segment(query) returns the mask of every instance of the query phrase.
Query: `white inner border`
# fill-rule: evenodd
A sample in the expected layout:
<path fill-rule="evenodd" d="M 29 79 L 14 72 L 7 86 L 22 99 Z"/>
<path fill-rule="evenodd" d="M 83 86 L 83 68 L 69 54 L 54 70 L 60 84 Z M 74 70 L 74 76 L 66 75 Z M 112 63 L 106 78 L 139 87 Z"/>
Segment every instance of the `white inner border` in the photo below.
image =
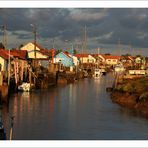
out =
<path fill-rule="evenodd" d="M 132 1 L 134 0 L 128 1 L 119 1 L 121 0 L 115 1 L 111 1 L 113 0 L 107 1 L 108 0 L 100 1 L 92 1 L 94 0 L 88 1 L 81 0 L 69 1 L 55 1 L 30 1 L 32 0 L 24 1 L 19 0 L 17 1 L 6 1 L 8 0 L 2 1 L 0 0 L 0 8 L 148 8 L 148 1 Z M 84 147 L 88 148 L 95 147 L 108 148 L 106 147 L 117 148 L 131 147 L 136 148 L 144 148 L 148 147 L 148 141 L 143 140 L 139 141 L 134 140 L 130 141 L 123 141 L 125 140 L 120 141 L 112 140 L 113 141 L 106 140 L 102 141 L 104 140 L 79 141 L 63 140 L 59 141 L 55 140 L 56 141 L 51 140 L 45 141 L 33 141 L 29 140 L 31 141 L 0 141 L 0 146 L 1 148 L 6 147 L 38 147 L 36 148 L 43 147 L 61 147 L 65 148 L 70 147 Z"/>
<path fill-rule="evenodd" d="M 70 1 L 72 0 L 66 1 L 59 0 L 51 1 L 34 1 L 30 0 L 26 1 L 21 0 L 17 1 L 14 0 L 8 1 L 7 0 L 3 1 L 0 0 L 0 7 L 7 8 L 41 8 L 144 8 L 148 7 L 148 1 L 133 1 L 135 0 L 127 1 L 120 1 L 122 0 L 114 1 L 113 0 L 107 1 L 109 0 L 99 1 L 100 0 L 96 1 L 92 0 L 90 1 L 80 0 Z"/>
<path fill-rule="evenodd" d="M 127 141 L 120 140 L 116 141 L 102 140 L 99 141 L 95 140 L 96 141 L 92 140 L 86 141 L 88 140 L 78 141 L 64 140 L 58 141 L 54 140 L 56 141 L 51 140 L 47 141 L 33 141 L 29 140 L 31 141 L 12 141 L 0 142 L 0 146 L 1 148 L 16 147 L 16 148 L 20 147 L 27 148 L 25 147 L 29 147 L 44 148 L 42 147 L 57 148 L 61 147 L 64 148 L 75 148 L 79 147 L 88 148 L 94 148 L 92 147 L 99 148 L 124 148 L 126 147 L 131 148 L 147 148 L 148 146 L 148 142 L 146 141 L 135 141 L 137 140 Z"/>

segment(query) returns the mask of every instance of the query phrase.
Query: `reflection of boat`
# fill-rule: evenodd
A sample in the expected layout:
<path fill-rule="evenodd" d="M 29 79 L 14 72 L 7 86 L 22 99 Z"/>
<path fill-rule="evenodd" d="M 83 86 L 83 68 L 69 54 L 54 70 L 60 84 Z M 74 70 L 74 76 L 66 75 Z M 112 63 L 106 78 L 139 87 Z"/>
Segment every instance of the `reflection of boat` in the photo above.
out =
<path fill-rule="evenodd" d="M 21 93 L 21 98 L 29 98 L 30 96 L 30 92 L 29 91 L 25 91 Z"/>
<path fill-rule="evenodd" d="M 19 91 L 30 91 L 31 89 L 31 84 L 29 83 L 22 83 L 22 85 L 19 85 L 18 88 Z"/>
<path fill-rule="evenodd" d="M 102 73 L 100 69 L 96 68 L 94 71 L 93 77 L 96 78 L 100 78 L 102 75 Z"/>

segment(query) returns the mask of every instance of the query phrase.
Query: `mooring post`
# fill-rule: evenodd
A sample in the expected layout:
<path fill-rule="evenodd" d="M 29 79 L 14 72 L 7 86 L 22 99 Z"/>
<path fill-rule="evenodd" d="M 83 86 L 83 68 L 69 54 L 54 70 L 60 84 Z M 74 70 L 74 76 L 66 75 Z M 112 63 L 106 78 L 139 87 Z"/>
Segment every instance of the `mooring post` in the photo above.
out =
<path fill-rule="evenodd" d="M 10 137 L 9 135 L 10 138 L 10 142 L 12 140 L 13 134 L 13 124 L 14 116 L 9 117 L 11 118 L 11 124 L 10 133 Z"/>

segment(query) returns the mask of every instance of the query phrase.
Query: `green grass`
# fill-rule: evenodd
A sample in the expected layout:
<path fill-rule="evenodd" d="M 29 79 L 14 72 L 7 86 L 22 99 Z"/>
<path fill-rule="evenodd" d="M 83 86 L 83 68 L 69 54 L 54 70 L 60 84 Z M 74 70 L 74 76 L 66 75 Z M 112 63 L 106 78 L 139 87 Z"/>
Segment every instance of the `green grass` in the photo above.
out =
<path fill-rule="evenodd" d="M 139 97 L 139 99 L 137 100 L 142 101 L 148 100 L 148 77 L 141 77 L 143 78 L 138 78 L 131 80 L 125 80 L 121 83 L 117 85 L 116 90 L 122 92 L 133 94 L 138 95 Z"/>

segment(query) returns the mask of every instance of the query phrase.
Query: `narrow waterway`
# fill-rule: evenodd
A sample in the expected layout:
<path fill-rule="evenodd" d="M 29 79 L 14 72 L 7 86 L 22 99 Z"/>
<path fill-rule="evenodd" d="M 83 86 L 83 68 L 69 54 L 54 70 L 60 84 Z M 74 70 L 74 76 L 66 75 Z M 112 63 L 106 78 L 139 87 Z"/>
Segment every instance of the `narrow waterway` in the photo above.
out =
<path fill-rule="evenodd" d="M 73 84 L 51 88 L 48 90 L 39 90 L 29 93 L 27 92 L 15 94 L 10 98 L 9 106 L 4 106 L 2 111 L 4 124 L 7 133 L 7 137 L 9 137 L 10 123 L 10 116 L 13 115 L 15 116 L 14 121 L 13 139 L 18 140 L 44 140 L 57 139 L 55 140 L 64 139 L 68 140 L 71 139 L 80 140 L 84 139 L 86 140 L 90 139 L 99 140 L 107 140 L 112 139 L 116 140 L 121 139 L 127 140 L 131 139 L 135 140 L 140 139 L 148 140 L 148 119 L 143 118 L 136 115 L 132 111 L 112 103 L 109 95 L 106 91 L 106 87 L 111 86 L 113 81 L 112 74 L 108 74 L 100 79 L 87 79 L 81 80 Z"/>

